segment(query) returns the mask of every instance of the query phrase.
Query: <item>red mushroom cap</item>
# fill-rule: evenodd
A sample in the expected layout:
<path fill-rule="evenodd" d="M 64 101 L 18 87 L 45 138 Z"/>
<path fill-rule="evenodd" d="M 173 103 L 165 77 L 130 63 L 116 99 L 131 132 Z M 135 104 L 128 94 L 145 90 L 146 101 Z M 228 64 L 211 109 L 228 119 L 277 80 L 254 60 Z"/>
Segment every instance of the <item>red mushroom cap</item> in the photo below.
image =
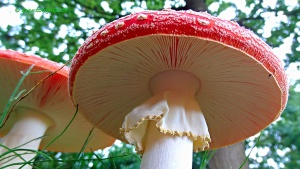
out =
<path fill-rule="evenodd" d="M 127 113 L 128 113 L 151 96 L 148 85 L 149 79 L 159 72 L 170 70 L 181 70 L 194 74 L 201 82 L 201 86 L 195 98 L 200 105 L 206 120 L 212 140 L 209 148 L 218 148 L 241 141 L 257 133 L 277 119 L 286 106 L 288 95 L 288 88 L 287 77 L 281 62 L 269 46 L 252 32 L 240 26 L 234 22 L 218 18 L 202 12 L 180 11 L 145 11 L 127 16 L 106 25 L 89 37 L 80 48 L 73 60 L 70 71 L 69 86 L 69 92 L 74 103 L 79 105 L 79 109 L 89 121 L 109 134 L 120 139 L 118 131 Z"/>

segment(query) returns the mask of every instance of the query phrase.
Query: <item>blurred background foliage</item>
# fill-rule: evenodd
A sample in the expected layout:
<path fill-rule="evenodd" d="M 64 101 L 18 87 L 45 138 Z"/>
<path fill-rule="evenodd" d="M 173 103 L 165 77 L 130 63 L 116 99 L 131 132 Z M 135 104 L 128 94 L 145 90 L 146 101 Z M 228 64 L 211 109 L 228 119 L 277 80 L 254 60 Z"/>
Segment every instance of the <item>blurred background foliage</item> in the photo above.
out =
<path fill-rule="evenodd" d="M 300 63 L 300 39 L 299 35 L 300 29 L 300 4 L 299 0 L 176 0 L 62 0 L 1 0 L 0 5 L 0 12 L 7 12 L 0 15 L 0 49 L 10 49 L 30 53 L 58 62 L 64 63 L 74 56 L 78 48 L 93 31 L 98 29 L 105 24 L 133 12 L 147 9 L 158 10 L 168 7 L 177 10 L 184 10 L 191 9 L 195 11 L 206 11 L 216 16 L 234 20 L 240 25 L 250 29 L 268 43 L 274 50 L 279 47 L 276 51 L 284 62 L 286 69 L 291 70 L 289 74 L 291 87 L 288 105 L 280 119 L 262 132 L 261 138 L 250 157 L 249 166 L 256 169 L 281 168 L 295 168 L 300 167 L 300 129 L 299 125 L 300 115 L 300 109 L 299 80 L 295 79 Z M 122 143 L 114 146 L 107 152 L 101 150 L 91 153 L 80 154 L 76 153 L 46 152 L 49 156 L 53 157 L 54 162 L 45 161 L 43 157 L 38 157 L 34 163 L 37 168 L 127 168 L 139 168 L 140 160 L 131 147 Z M 67 12 L 56 13 L 52 12 L 21 12 L 25 9 L 53 9 L 55 8 L 66 8 Z M 194 153 L 193 168 L 199 168 L 203 153 Z M 254 144 L 253 139 L 248 139 L 246 143 L 246 153 L 249 153 L 250 149 Z M 12 16 L 17 14 L 17 18 Z"/>

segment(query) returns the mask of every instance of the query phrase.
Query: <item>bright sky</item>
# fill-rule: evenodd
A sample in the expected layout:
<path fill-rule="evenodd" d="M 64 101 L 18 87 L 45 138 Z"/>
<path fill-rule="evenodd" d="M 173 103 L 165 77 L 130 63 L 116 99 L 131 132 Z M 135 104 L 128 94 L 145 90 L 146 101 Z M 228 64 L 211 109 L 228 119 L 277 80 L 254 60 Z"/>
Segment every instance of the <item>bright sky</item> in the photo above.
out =
<path fill-rule="evenodd" d="M 23 23 L 20 17 L 21 17 L 22 13 L 15 11 L 15 6 L 9 6 L 0 8 L 0 14 L 1 18 L 0 23 L 0 27 L 5 28 L 9 25 L 13 26 L 18 25 Z M 277 16 L 269 13 L 262 16 L 267 18 L 266 24 L 263 30 L 260 30 L 265 38 L 271 36 L 271 29 L 281 21 L 287 22 L 287 18 L 281 13 Z M 291 52 L 290 47 L 292 43 L 292 34 L 290 37 L 285 39 L 283 44 L 278 48 L 274 48 L 273 51 L 282 59 L 286 58 L 287 53 Z M 300 63 L 292 63 L 287 70 L 287 73 L 291 83 L 297 79 L 300 79 L 300 73 L 296 66 L 300 66 Z M 82 18 L 80 21 L 80 26 L 84 29 L 92 28 L 94 29 L 99 27 L 99 24 L 103 25 L 106 22 L 102 19 L 97 23 L 86 18 Z M 219 17 L 231 20 L 235 18 L 235 8 L 229 8 L 220 14 Z M 227 2 L 230 1 L 236 4 L 237 7 L 247 13 L 251 12 L 251 7 L 249 8 L 245 7 L 245 0 L 223 0 Z M 35 2 L 29 1 L 25 1 L 23 5 L 25 9 L 35 9 L 39 6 Z M 69 28 L 65 25 L 60 27 L 59 37 L 63 37 L 70 32 Z M 262 7 L 268 7 L 275 8 L 276 0 L 265 0 Z M 286 4 L 290 6 L 290 10 L 300 2 L 297 0 L 285 0 Z M 209 9 L 212 11 L 216 11 L 220 5 L 216 2 L 211 5 Z M 57 49 L 52 50 L 54 53 L 58 53 L 63 50 L 68 47 L 64 44 Z M 268 151 L 268 148 L 262 151 L 255 148 L 253 152 L 257 152 L 261 155 L 265 155 Z M 103 1 L 101 5 L 106 11 L 111 11 L 107 2 Z M 126 10 L 131 11 L 130 7 L 133 3 L 129 2 L 122 5 Z M 133 11 L 140 11 L 147 7 L 144 1 L 141 5 L 142 8 L 137 8 Z M 37 11 L 33 16 L 37 19 L 41 18 L 42 13 Z M 271 158 L 268 162 L 275 168 L 279 168 Z M 164 7 L 170 7 L 175 2 L 167 1 Z M 79 11 L 76 11 L 76 14 L 83 15 L 83 13 Z M 81 38 L 78 42 L 82 43 L 85 41 Z M 20 40 L 19 43 L 25 46 L 25 43 Z M 64 59 L 68 60 L 70 58 L 68 56 L 64 56 Z M 184 0 L 180 0 L 180 4 L 184 4 Z M 79 36 L 81 32 L 73 32 Z M 32 51 L 38 50 L 38 48 L 33 48 Z M 280 154 L 284 155 L 284 152 L 277 152 Z M 49 13 L 44 15 L 49 17 L 50 15 Z M 249 150 L 245 152 L 249 154 Z M 8 15 L 10 17 L 4 17 Z M 298 23 L 300 28 L 300 21 L 299 23 Z M 263 159 L 257 159 L 258 161 Z M 299 90 L 300 92 L 300 85 Z"/>

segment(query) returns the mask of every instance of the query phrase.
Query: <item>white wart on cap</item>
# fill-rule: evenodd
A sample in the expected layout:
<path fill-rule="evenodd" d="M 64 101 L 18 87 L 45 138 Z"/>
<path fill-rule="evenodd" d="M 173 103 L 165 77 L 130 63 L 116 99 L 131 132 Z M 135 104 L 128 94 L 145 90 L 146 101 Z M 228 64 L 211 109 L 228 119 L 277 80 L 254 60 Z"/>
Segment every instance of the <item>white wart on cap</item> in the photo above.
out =
<path fill-rule="evenodd" d="M 46 136 L 42 138 L 31 142 L 21 147 L 21 148 L 37 150 L 40 148 L 42 149 L 61 133 L 74 116 L 76 109 L 69 98 L 68 91 L 68 78 L 69 68 L 65 67 L 49 78 L 39 86 L 16 106 L 5 125 L 0 130 L 1 144 L 10 148 L 14 148 L 39 137 Z M 34 66 L 31 72 L 35 72 L 26 77 L 21 86 L 19 91 L 25 90 L 27 92 L 48 75 L 62 67 L 62 65 L 42 58 L 9 50 L 0 50 L 0 86 L 1 90 L 0 97 L 0 108 L 1 114 L 14 89 L 17 85 L 22 76 L 21 71 L 25 72 L 32 64 Z M 63 135 L 46 149 L 50 151 L 71 152 L 76 152 L 80 151 L 89 133 L 93 126 L 78 113 L 74 120 Z M 115 139 L 109 136 L 97 129 L 93 132 L 92 137 L 86 146 L 85 151 L 95 150 L 112 145 Z M 5 162 L 2 159 L 0 165 L 5 166 L 17 162 L 24 162 L 17 158 L 15 161 Z M 36 155 L 31 154 L 22 156 L 22 157 L 29 160 Z M 8 151 L 1 147 L 0 154 Z M 28 169 L 32 166 L 26 166 Z M 21 166 L 13 166 L 18 168 Z"/>
<path fill-rule="evenodd" d="M 241 27 L 233 22 L 214 17 L 206 13 L 197 13 L 189 11 L 147 11 L 133 14 L 117 20 L 103 27 L 86 40 L 79 50 L 72 63 L 70 73 L 70 94 L 75 104 L 79 104 L 79 109 L 90 122 L 116 138 L 121 139 L 137 146 L 137 150 L 144 153 L 142 167 L 159 167 L 172 168 L 165 158 L 172 154 L 169 163 L 181 161 L 182 156 L 189 156 L 189 161 L 193 155 L 189 153 L 193 148 L 194 151 L 224 147 L 243 140 L 257 133 L 266 127 L 279 117 L 286 105 L 288 94 L 288 88 L 287 79 L 281 62 L 272 51 L 270 47 L 260 39 L 252 32 Z M 190 162 L 184 162 L 183 167 L 189 168 Z M 177 160 L 173 158 L 179 148 Z M 119 129 L 122 125 L 122 135 L 119 134 Z M 159 134 L 155 128 L 166 135 Z M 157 147 L 165 147 L 164 151 Z M 155 158 L 157 165 L 152 163 Z M 173 147 L 169 148 L 172 143 Z"/>

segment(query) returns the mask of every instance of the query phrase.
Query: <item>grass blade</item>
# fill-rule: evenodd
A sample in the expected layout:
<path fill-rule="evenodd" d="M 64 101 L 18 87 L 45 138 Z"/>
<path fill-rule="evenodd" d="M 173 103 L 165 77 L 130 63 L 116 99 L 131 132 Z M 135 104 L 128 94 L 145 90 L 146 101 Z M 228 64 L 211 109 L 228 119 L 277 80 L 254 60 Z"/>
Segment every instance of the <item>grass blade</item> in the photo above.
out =
<path fill-rule="evenodd" d="M 259 141 L 261 137 L 261 131 L 257 139 L 257 140 L 254 145 L 251 149 L 249 153 L 246 158 L 245 158 L 243 162 L 239 168 L 240 169 L 243 167 L 249 158 L 251 153 L 252 153 L 252 151 Z"/>
<path fill-rule="evenodd" d="M 8 113 L 9 107 L 10 109 L 11 103 L 16 99 L 14 98 L 18 97 L 18 92 L 23 82 L 27 76 L 28 76 L 35 65 L 31 65 L 23 75 L 19 81 L 12 94 L 4 110 L 0 119 L 0 128 L 2 128 L 7 120 L 9 116 L 10 113 Z M 19 94 L 20 96 L 20 93 Z"/>

